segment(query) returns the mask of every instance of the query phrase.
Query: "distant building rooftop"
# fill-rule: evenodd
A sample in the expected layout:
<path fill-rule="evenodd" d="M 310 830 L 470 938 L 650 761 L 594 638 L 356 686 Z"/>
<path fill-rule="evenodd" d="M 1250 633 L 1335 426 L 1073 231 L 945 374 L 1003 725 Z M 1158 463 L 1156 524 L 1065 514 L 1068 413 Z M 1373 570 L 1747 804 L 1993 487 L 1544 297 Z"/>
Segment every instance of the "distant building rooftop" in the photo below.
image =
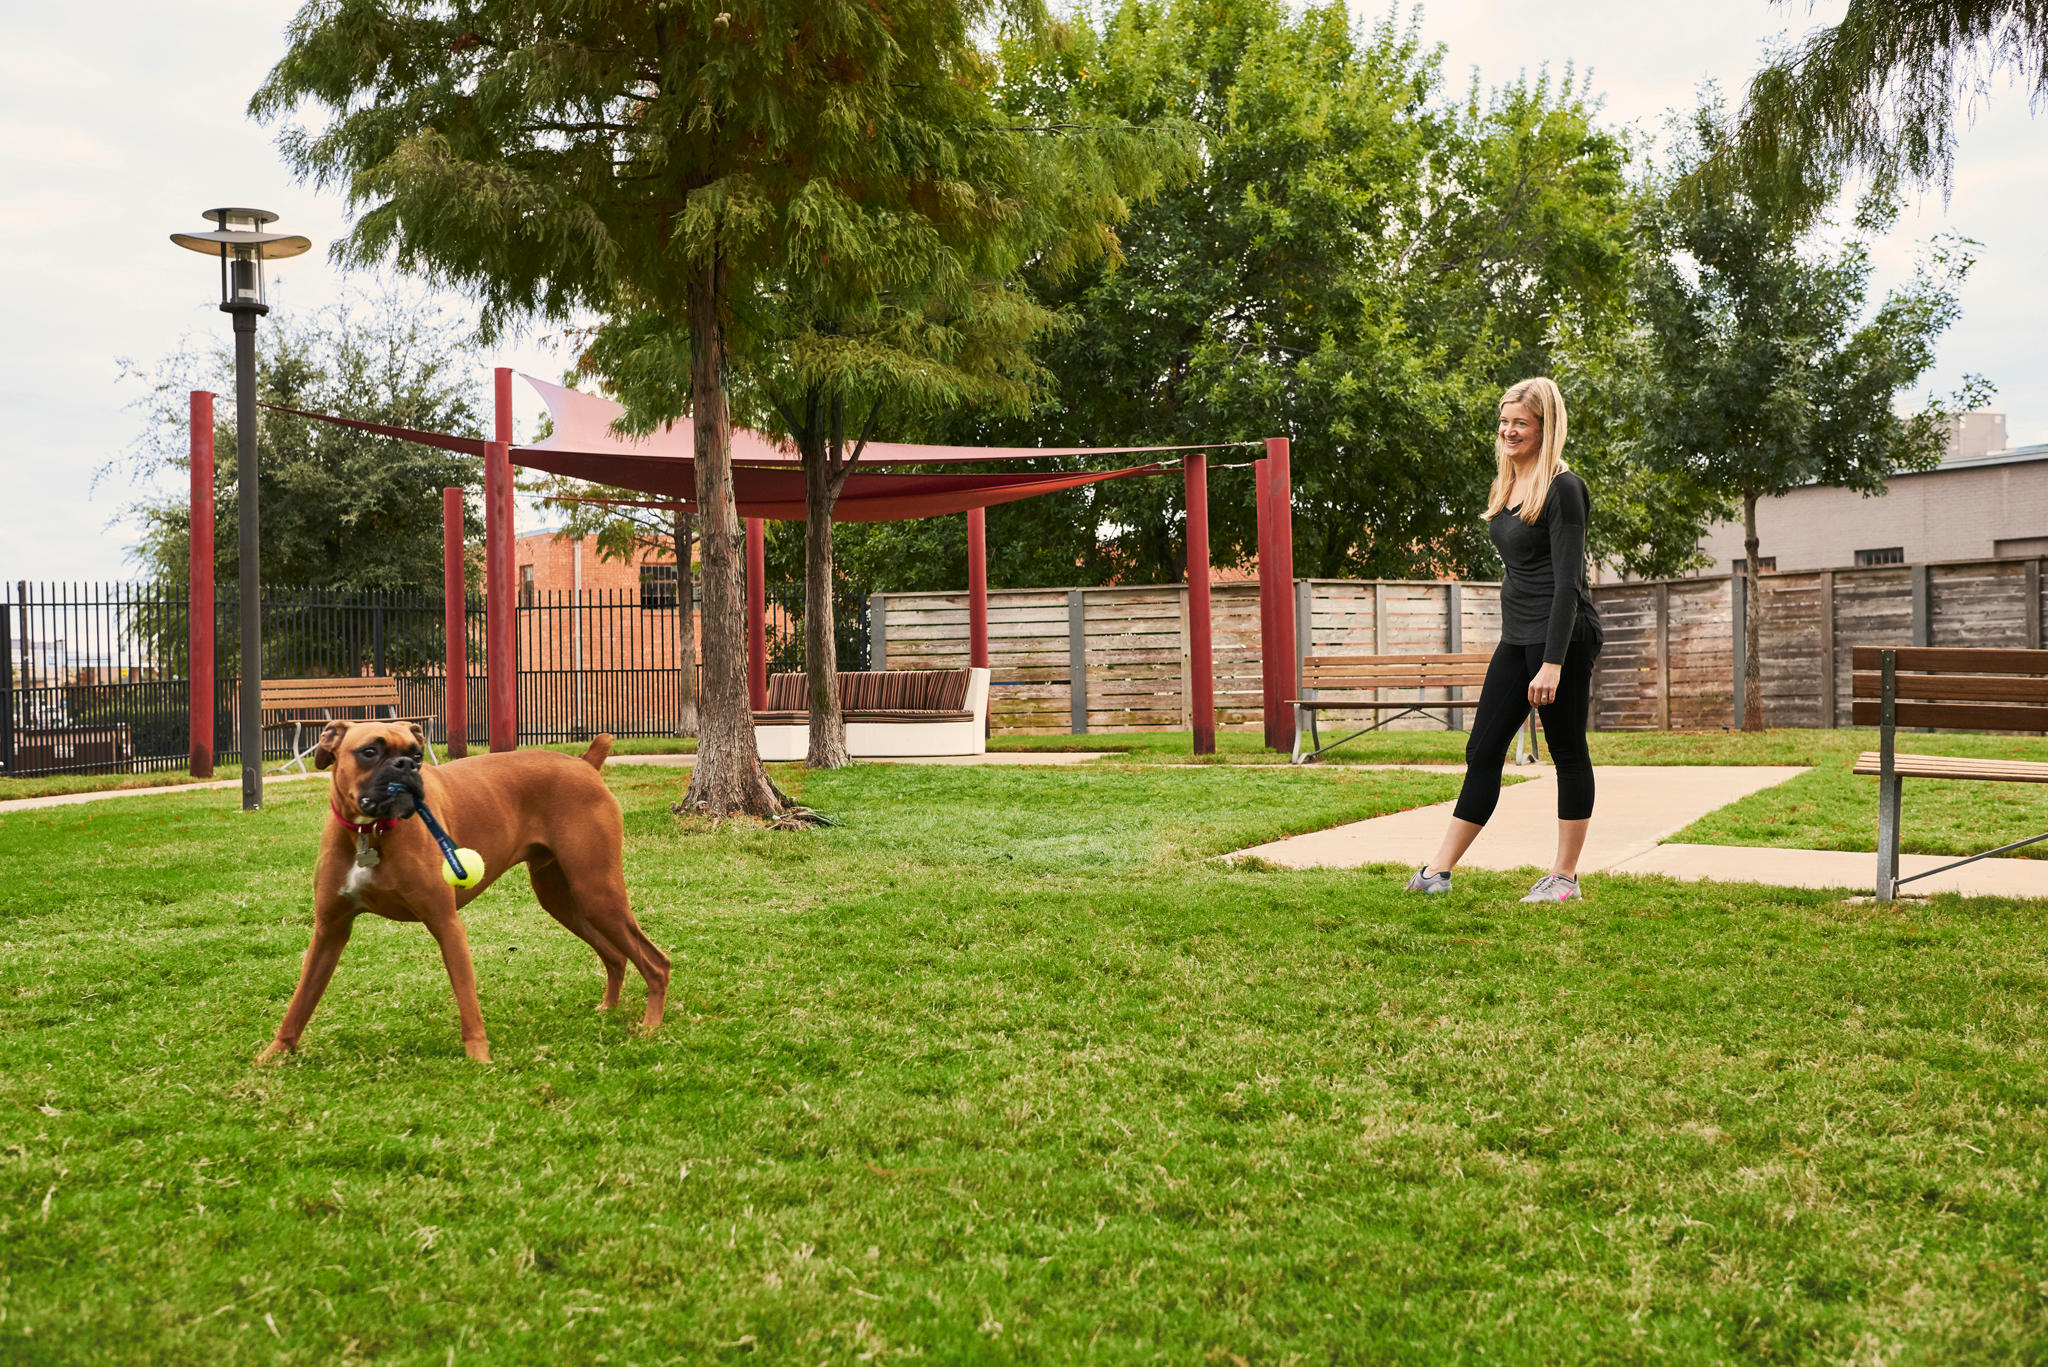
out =
<path fill-rule="evenodd" d="M 2043 460 L 2048 460 L 2048 443 L 2019 446 L 1968 455 L 1952 455 L 1946 458 L 1933 470 L 1918 473 L 1928 473 Z"/>

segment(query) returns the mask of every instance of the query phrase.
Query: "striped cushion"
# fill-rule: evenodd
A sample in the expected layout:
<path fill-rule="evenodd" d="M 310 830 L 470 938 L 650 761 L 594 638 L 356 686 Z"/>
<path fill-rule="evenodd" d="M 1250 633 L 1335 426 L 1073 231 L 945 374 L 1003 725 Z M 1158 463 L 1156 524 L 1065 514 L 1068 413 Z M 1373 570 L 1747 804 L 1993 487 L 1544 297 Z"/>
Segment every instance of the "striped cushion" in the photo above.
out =
<path fill-rule="evenodd" d="M 849 720 L 951 720 L 973 715 L 966 707 L 970 673 L 965 669 L 920 671 L 906 670 L 841 672 L 838 677 L 841 708 Z M 781 672 L 770 677 L 767 700 L 769 713 L 807 712 L 806 675 Z"/>

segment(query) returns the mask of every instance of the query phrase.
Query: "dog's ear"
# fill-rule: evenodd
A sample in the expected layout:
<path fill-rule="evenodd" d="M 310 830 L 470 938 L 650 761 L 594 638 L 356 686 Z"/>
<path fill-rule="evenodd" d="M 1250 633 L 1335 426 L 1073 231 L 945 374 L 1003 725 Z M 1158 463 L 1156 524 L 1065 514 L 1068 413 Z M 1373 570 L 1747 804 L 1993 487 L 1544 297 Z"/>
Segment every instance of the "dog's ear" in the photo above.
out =
<path fill-rule="evenodd" d="M 336 760 L 336 752 L 350 724 L 343 720 L 335 720 L 327 723 L 322 731 L 314 751 L 315 768 L 322 770 L 332 767 Z"/>
<path fill-rule="evenodd" d="M 426 745 L 426 736 L 421 726 L 417 723 L 409 723 L 409 728 L 416 743 L 424 752 Z"/>

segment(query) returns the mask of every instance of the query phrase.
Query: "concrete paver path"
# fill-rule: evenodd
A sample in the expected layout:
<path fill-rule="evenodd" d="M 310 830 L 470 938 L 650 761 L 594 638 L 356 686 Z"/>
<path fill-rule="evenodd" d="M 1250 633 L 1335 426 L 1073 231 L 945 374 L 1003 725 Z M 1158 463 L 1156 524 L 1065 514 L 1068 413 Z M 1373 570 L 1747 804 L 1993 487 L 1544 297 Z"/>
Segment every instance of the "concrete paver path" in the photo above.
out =
<path fill-rule="evenodd" d="M 1659 842 L 1717 808 L 1806 772 L 1805 768 L 1785 766 L 1601 766 L 1595 768 L 1596 813 L 1580 863 L 1581 871 L 1599 871 L 1655 848 Z M 1351 867 L 1375 862 L 1420 866 L 1436 852 L 1455 804 L 1446 801 L 1238 851 L 1284 867 Z M 1548 765 L 1535 769 L 1536 778 L 1503 788 L 1495 813 L 1464 859 L 1464 866 L 1497 869 L 1549 866 L 1555 854 L 1557 796 L 1554 772 Z"/>
<path fill-rule="evenodd" d="M 27 798 L 0 800 L 0 815 L 23 810 L 72 805 L 124 798 L 234 789 L 239 790 L 241 780 L 237 779 L 114 789 L 100 789 Z M 264 775 L 265 788 L 278 783 L 328 779 L 325 773 L 281 774 Z"/>
<path fill-rule="evenodd" d="M 1021 752 L 991 751 L 981 755 L 871 758 L 858 758 L 854 763 L 922 764 L 980 766 L 1058 766 L 1083 764 L 1103 757 L 1105 752 Z M 694 766 L 695 756 L 688 754 L 614 754 L 607 764 L 635 764 L 680 767 Z"/>
<path fill-rule="evenodd" d="M 1876 864 L 1875 853 L 1756 847 L 1724 847 L 1673 843 L 1663 845 L 1609 867 L 1606 872 L 1628 874 L 1661 874 L 1684 880 L 1752 882 L 1779 886 L 1821 889 L 1848 888 L 1869 896 L 1875 890 Z M 1909 897 L 1944 892 L 1975 896 L 2048 898 L 2048 860 L 1991 857 L 1905 885 L 1901 894 Z M 1900 855 L 1900 874 L 1905 878 L 1950 863 L 1958 856 Z"/>
<path fill-rule="evenodd" d="M 1663 843 L 1666 838 L 1713 810 L 1805 772 L 1803 768 L 1770 766 L 1596 766 L 1597 805 L 1580 872 L 1663 875 L 1690 881 L 1725 881 L 1823 889 L 1875 890 L 1875 853 Z M 1417 867 L 1434 854 L 1455 804 L 1446 802 L 1252 847 L 1227 857 L 1254 856 L 1283 867 L 1355 867 L 1378 862 Z M 1505 788 L 1492 819 L 1460 866 L 1494 869 L 1547 868 L 1555 852 L 1555 777 L 1546 765 L 1539 779 Z M 1908 885 L 1906 895 L 1941 893 L 2048 898 L 2048 860 L 1985 859 Z M 1901 857 L 1901 875 L 1908 877 L 1953 861 L 1951 856 L 1905 855 Z"/>

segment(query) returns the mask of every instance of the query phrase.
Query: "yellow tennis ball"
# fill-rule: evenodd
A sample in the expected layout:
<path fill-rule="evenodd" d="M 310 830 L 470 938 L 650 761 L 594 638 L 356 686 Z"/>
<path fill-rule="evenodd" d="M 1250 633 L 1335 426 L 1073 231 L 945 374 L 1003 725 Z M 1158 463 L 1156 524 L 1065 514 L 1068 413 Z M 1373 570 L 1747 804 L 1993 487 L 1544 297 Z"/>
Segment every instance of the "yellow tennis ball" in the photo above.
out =
<path fill-rule="evenodd" d="M 462 865 L 463 873 L 459 878 L 451 865 L 444 859 L 441 864 L 441 873 L 444 880 L 453 886 L 464 888 L 474 887 L 482 881 L 486 872 L 486 864 L 479 852 L 467 847 L 456 849 L 456 857 Z"/>

